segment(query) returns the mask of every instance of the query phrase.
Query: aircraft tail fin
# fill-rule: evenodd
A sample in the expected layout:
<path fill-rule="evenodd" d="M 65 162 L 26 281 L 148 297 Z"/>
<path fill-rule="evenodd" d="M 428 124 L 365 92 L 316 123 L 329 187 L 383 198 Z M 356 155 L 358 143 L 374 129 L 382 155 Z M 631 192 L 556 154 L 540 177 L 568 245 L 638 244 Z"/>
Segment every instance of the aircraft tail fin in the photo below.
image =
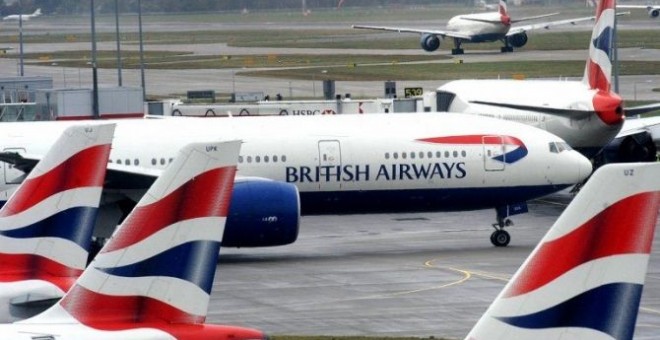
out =
<path fill-rule="evenodd" d="M 583 78 L 583 82 L 591 88 L 603 91 L 607 93 L 611 92 L 612 74 L 612 68 L 611 55 L 613 46 L 614 22 L 616 14 L 616 0 L 600 0 L 596 7 L 595 18 L 595 22 L 590 41 L 588 57 Z"/>
<path fill-rule="evenodd" d="M 232 192 L 241 141 L 226 142 L 197 143 L 186 146 L 151 187 L 60 303 L 36 318 L 33 322 L 42 322 L 55 319 L 62 308 L 80 322 L 93 328 L 111 330 L 126 329 L 148 323 L 153 327 L 169 324 L 202 324 L 205 320 L 225 222 Z"/>
<path fill-rule="evenodd" d="M 508 13 L 507 3 L 506 0 L 499 0 L 498 11 L 500 15 L 500 19 L 502 23 L 506 25 L 510 25 L 511 23 L 511 19 Z"/>
<path fill-rule="evenodd" d="M 34 17 L 36 17 L 42 15 L 41 8 L 37 8 L 33 14 L 31 15 Z"/>
<path fill-rule="evenodd" d="M 660 163 L 630 163 L 607 165 L 598 169 L 566 209 L 481 318 L 466 338 L 470 340 L 491 339 L 632 339 L 660 206 Z"/>
<path fill-rule="evenodd" d="M 40 279 L 50 281 L 65 292 L 84 269 L 87 262 L 89 246 L 99 204 L 115 127 L 114 123 L 100 125 L 78 125 L 67 128 L 43 158 L 29 174 L 17 190 L 0 210 L 0 281 L 11 282 L 33 279 Z"/>

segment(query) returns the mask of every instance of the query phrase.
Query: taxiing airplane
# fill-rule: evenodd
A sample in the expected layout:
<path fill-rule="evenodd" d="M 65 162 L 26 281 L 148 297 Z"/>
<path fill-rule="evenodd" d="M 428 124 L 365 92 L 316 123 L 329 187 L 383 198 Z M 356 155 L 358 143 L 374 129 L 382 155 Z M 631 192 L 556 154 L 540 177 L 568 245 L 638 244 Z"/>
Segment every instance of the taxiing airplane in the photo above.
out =
<path fill-rule="evenodd" d="M 525 201 L 557 191 L 582 181 L 591 173 L 591 163 L 556 136 L 535 128 L 502 120 L 459 114 L 379 114 L 366 115 L 249 117 L 214 119 L 180 118 L 132 120 L 118 120 L 111 157 L 108 189 L 117 188 L 115 194 L 139 198 L 145 190 L 136 186 L 145 175 L 167 166 L 175 150 L 191 140 L 238 139 L 245 141 L 239 160 L 239 175 L 251 178 L 271 179 L 278 183 L 295 184 L 299 192 L 302 212 L 308 214 L 426 210 L 439 211 L 497 208 L 497 219 L 491 241 L 498 246 L 506 246 L 511 238 L 504 228 L 509 223 L 508 216 L 526 211 Z M 0 125 L 0 150 L 25 150 L 25 154 L 40 155 L 51 145 L 54 139 L 71 121 L 17 123 Z M 244 205 L 255 210 L 264 205 L 274 210 L 281 209 L 298 210 L 298 200 L 281 200 L 276 192 L 255 191 L 254 196 L 262 195 L 259 202 Z M 124 171 L 114 176 L 118 165 Z M 264 234 L 263 230 L 255 230 L 256 235 Z M 283 227 L 272 232 L 287 230 Z"/>
<path fill-rule="evenodd" d="M 0 324 L 30 317 L 42 311 L 64 295 L 83 271 L 87 263 L 91 240 L 102 191 L 114 128 L 113 124 L 99 125 L 79 125 L 68 127 L 23 182 L 0 211 Z"/>
<path fill-rule="evenodd" d="M 227 339 L 245 340 L 268 339 L 261 331 L 239 327 L 205 324 L 209 301 L 233 185 L 241 141 L 226 142 L 198 143 L 185 146 L 144 196 L 74 285 L 58 303 L 35 317 L 12 324 L 0 324 L 0 338 L 7 339 Z"/>
<path fill-rule="evenodd" d="M 660 5 L 616 5 L 617 9 L 646 9 L 648 12 L 649 17 L 653 19 L 657 19 L 660 15 Z"/>
<path fill-rule="evenodd" d="M 3 20 L 9 21 L 10 20 L 14 20 L 19 21 L 17 20 L 27 21 L 32 18 L 35 18 L 42 15 L 41 8 L 37 8 L 32 14 L 18 14 L 10 15 L 3 17 Z"/>
<path fill-rule="evenodd" d="M 660 108 L 660 104 L 634 108 L 622 108 L 622 98 L 611 90 L 612 69 L 611 54 L 615 15 L 615 0 L 602 0 L 596 8 L 596 21 L 589 44 L 589 53 L 582 81 L 550 80 L 461 80 L 448 82 L 435 92 L 436 105 L 435 110 L 468 113 L 515 121 L 535 126 L 548 131 L 562 138 L 574 148 L 589 157 L 593 157 L 619 133 L 624 123 L 624 115 L 635 115 Z M 655 151 L 651 150 L 640 161 L 655 159 Z M 629 135 L 628 139 L 634 142 L 633 137 Z"/>
<path fill-rule="evenodd" d="M 426 52 L 433 52 L 439 48 L 444 37 L 452 38 L 454 45 L 452 55 L 464 54 L 464 50 L 461 47 L 463 43 L 476 43 L 502 41 L 504 45 L 501 49 L 502 52 L 512 52 L 514 47 L 519 48 L 524 46 L 528 40 L 527 31 L 543 28 L 547 29 L 553 26 L 568 24 L 573 24 L 584 21 L 593 20 L 593 17 L 584 17 L 545 22 L 521 26 L 511 26 L 515 23 L 543 18 L 559 14 L 553 13 L 517 19 L 513 19 L 509 16 L 506 0 L 499 0 L 498 12 L 492 12 L 460 15 L 452 17 L 448 22 L 446 28 L 441 30 L 359 25 L 352 25 L 356 29 L 367 29 L 421 34 L 420 45 Z"/>
<path fill-rule="evenodd" d="M 606 165 L 597 170 L 562 214 L 467 336 L 465 340 L 500 339 L 533 340 L 542 339 L 581 340 L 632 340 L 660 208 L 660 163 L 629 163 Z"/>

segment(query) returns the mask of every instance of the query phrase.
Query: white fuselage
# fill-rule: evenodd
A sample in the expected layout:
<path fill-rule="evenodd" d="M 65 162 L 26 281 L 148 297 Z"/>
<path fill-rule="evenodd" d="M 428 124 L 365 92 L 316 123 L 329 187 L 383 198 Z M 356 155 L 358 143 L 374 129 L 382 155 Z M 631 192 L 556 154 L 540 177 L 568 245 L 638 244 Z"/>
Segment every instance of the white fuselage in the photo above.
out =
<path fill-rule="evenodd" d="M 453 112 L 467 113 L 519 122 L 541 128 L 562 138 L 573 147 L 588 154 L 598 151 L 617 135 L 621 128 L 622 124 L 609 125 L 603 122 L 594 111 L 593 99 L 596 92 L 580 81 L 534 80 L 459 80 L 450 82 L 438 88 L 438 91 L 451 93 L 456 95 L 449 107 L 443 109 Z M 567 110 L 574 113 L 555 114 L 476 103 L 476 101 Z"/>
<path fill-rule="evenodd" d="M 461 33 L 463 34 L 472 36 L 472 39 L 467 42 L 477 42 L 496 41 L 504 38 L 510 29 L 510 25 L 507 25 L 500 21 L 501 15 L 497 12 L 489 12 L 487 13 L 483 13 L 463 15 L 454 16 L 447 22 L 447 30 Z"/>
<path fill-rule="evenodd" d="M 254 117 L 203 119 L 194 118 L 151 120 L 118 120 L 110 160 L 114 163 L 137 168 L 164 168 L 186 142 L 224 139 L 239 139 L 244 141 L 239 159 L 238 175 L 262 177 L 295 184 L 300 190 L 303 213 L 336 210 L 370 210 L 374 207 L 397 210 L 457 210 L 476 209 L 516 203 L 555 191 L 583 180 L 591 171 L 591 164 L 575 151 L 551 153 L 549 143 L 563 142 L 554 135 L 521 124 L 467 115 L 453 114 L 371 115 L 288 117 Z M 42 155 L 63 128 L 73 122 L 9 123 L 0 127 L 0 149 L 22 148 L 26 154 Z M 464 142 L 465 136 L 478 136 L 480 143 Z M 448 138 L 442 143 L 423 141 L 432 138 Z M 509 141 L 516 139 L 520 146 Z"/>

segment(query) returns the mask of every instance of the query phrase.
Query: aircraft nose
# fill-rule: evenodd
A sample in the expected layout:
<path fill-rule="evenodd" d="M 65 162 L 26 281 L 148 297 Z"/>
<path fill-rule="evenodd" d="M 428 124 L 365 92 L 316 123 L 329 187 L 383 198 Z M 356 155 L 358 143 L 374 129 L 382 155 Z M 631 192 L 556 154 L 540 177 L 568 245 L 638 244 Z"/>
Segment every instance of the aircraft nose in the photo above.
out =
<path fill-rule="evenodd" d="M 575 168 L 577 169 L 577 182 L 581 182 L 590 176 L 593 170 L 593 166 L 589 159 L 584 156 L 575 150 L 571 151 L 574 155 L 575 160 L 572 162 L 576 164 Z"/>

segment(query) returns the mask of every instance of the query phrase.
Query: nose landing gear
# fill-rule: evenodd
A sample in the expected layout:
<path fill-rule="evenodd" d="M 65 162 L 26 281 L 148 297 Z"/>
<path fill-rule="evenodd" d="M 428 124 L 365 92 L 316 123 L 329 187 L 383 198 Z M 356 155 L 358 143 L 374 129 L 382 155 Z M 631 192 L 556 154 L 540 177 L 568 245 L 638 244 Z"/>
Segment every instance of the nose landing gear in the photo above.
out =
<path fill-rule="evenodd" d="M 510 235 L 503 227 L 513 226 L 513 222 L 507 218 L 503 218 L 498 216 L 497 223 L 491 224 L 495 230 L 491 235 L 490 239 L 492 244 L 497 247 L 506 247 L 509 243 L 511 239 Z"/>

